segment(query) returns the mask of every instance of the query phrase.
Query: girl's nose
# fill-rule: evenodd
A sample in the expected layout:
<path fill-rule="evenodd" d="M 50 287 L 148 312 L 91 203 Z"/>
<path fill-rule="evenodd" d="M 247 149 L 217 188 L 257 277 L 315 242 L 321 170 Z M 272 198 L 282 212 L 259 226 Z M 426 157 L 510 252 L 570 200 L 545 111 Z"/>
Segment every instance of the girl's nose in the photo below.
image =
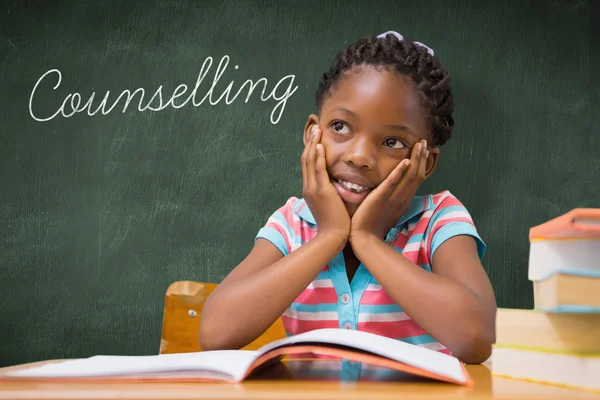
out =
<path fill-rule="evenodd" d="M 375 150 L 372 144 L 363 138 L 356 138 L 348 143 L 348 147 L 344 153 L 344 161 L 347 163 L 352 165 L 357 168 L 372 169 L 375 164 Z"/>

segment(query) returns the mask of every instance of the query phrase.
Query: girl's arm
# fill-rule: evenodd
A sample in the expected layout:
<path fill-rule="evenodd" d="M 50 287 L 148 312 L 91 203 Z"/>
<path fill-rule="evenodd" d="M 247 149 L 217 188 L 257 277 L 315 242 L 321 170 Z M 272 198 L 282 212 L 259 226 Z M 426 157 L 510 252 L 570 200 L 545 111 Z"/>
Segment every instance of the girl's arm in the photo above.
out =
<path fill-rule="evenodd" d="M 301 158 L 303 178 L 303 196 L 319 228 L 316 237 L 284 257 L 282 251 L 269 241 L 261 238 L 257 239 L 251 252 L 223 281 L 213 292 L 205 304 L 202 311 L 199 334 L 199 341 L 202 349 L 233 349 L 243 347 L 265 332 L 335 256 L 342 251 L 347 242 L 350 229 L 350 218 L 342 200 L 331 182 L 326 169 L 325 149 L 320 142 L 322 132 L 312 119 L 305 126 L 305 149 Z"/>
<path fill-rule="evenodd" d="M 217 287 L 209 297 L 202 310 L 199 334 L 200 345 L 203 350 L 224 349 L 237 349 L 245 346 L 253 341 L 269 328 L 286 309 L 314 279 L 317 275 L 343 248 L 346 242 L 343 236 L 333 234 L 319 234 L 307 243 L 284 257 L 280 250 L 268 240 L 260 238 L 256 240 L 255 246 L 249 254 Z"/>
<path fill-rule="evenodd" d="M 475 241 L 472 237 L 464 235 L 452 237 L 439 246 L 431 261 L 432 274 L 407 259 L 375 235 L 364 234 L 351 242 L 355 253 L 379 283 L 403 310 L 422 328 L 451 351 L 458 358 L 467 363 L 481 363 L 491 355 L 491 346 L 495 341 L 496 300 L 491 284 L 479 260 Z"/>

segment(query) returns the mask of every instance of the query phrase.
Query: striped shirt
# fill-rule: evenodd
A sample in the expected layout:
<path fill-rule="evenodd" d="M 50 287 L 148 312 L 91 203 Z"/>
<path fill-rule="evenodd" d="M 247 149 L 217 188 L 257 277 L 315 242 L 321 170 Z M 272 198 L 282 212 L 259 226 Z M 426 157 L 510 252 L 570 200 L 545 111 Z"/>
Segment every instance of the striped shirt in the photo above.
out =
<path fill-rule="evenodd" d="M 361 262 L 351 282 L 348 281 L 343 253 L 339 252 L 320 272 L 315 278 L 287 309 L 281 317 L 287 336 L 322 328 L 358 329 L 450 354 L 449 350 L 417 325 L 387 293 Z M 407 212 L 386 235 L 385 242 L 409 260 L 430 272 L 433 254 L 444 241 L 456 235 L 470 235 L 476 239 L 479 256 L 481 260 L 487 247 L 480 237 L 469 213 L 460 201 L 447 190 L 433 195 L 415 196 Z M 302 198 L 290 197 L 285 204 L 271 215 L 255 237 L 269 240 L 286 256 L 315 237 L 317 233 L 316 221 Z"/>

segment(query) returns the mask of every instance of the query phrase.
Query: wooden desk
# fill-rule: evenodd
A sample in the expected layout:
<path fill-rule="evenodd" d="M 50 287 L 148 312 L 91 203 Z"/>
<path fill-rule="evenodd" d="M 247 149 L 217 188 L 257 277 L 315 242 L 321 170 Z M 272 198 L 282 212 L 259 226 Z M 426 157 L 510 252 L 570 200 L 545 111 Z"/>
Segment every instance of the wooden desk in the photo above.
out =
<path fill-rule="evenodd" d="M 316 398 L 321 399 L 395 399 L 400 398 L 423 399 L 493 399 L 503 398 L 546 399 L 595 398 L 600 399 L 600 395 L 544 385 L 492 377 L 489 366 L 483 365 L 472 365 L 467 367 L 475 382 L 475 386 L 469 389 L 455 385 L 408 378 L 399 373 L 369 368 L 340 361 L 322 360 L 289 360 L 278 366 L 239 384 L 189 383 L 112 383 L 107 384 L 61 383 L 24 383 L 6 382 L 0 383 L 0 399 L 181 399 L 283 399 L 287 400 Z M 21 368 L 41 363 L 33 363 L 0 369 L 0 373 L 7 369 Z"/>

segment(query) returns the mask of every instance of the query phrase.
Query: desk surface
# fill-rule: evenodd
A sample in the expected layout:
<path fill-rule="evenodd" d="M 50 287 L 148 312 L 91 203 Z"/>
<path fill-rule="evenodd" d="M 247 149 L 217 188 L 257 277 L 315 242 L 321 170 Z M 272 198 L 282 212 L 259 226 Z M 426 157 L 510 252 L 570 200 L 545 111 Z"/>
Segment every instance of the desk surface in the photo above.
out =
<path fill-rule="evenodd" d="M 0 399 L 147 399 L 283 399 L 287 400 L 315 398 L 340 399 L 386 399 L 407 397 L 413 399 L 481 399 L 512 398 L 537 399 L 600 398 L 600 395 L 545 385 L 493 377 L 489 365 L 470 365 L 466 367 L 476 383 L 472 389 L 456 385 L 416 379 L 394 371 L 380 370 L 333 360 L 287 360 L 279 366 L 263 372 L 240 384 L 212 383 L 76 383 L 0 382 Z M 39 363 L 0 368 L 0 373 L 8 369 L 28 367 Z"/>

